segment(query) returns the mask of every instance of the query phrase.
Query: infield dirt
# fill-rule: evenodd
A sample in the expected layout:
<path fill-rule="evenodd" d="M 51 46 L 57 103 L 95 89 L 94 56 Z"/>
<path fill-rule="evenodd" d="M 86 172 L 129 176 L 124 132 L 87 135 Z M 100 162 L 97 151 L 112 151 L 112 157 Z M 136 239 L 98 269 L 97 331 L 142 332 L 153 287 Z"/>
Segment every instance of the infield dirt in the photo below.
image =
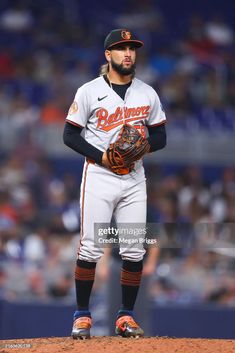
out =
<path fill-rule="evenodd" d="M 78 353 L 99 353 L 103 352 L 124 353 L 178 353 L 235 353 L 235 340 L 209 339 L 183 339 L 156 337 L 148 337 L 136 339 L 128 339 L 116 337 L 93 337 L 89 340 L 82 341 L 80 340 L 74 340 L 69 337 L 63 337 L 57 338 L 53 337 L 51 338 L 21 339 L 15 340 L 4 340 L 0 341 L 0 353 L 13 353 L 17 352 L 22 353 L 60 353 L 65 352 Z"/>

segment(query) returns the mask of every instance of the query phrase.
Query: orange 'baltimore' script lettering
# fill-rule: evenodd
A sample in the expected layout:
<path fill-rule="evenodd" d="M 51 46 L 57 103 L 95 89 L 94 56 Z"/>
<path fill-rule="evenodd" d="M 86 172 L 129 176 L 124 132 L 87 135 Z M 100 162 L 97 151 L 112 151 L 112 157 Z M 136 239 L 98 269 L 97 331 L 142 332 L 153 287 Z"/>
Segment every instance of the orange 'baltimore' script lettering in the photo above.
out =
<path fill-rule="evenodd" d="M 109 131 L 118 126 L 119 125 L 133 121 L 148 118 L 149 114 L 150 106 L 139 106 L 141 107 L 130 108 L 126 107 L 122 108 L 123 107 L 117 107 L 117 108 L 114 113 L 113 113 L 109 115 L 109 113 L 106 109 L 102 108 L 98 109 L 96 113 L 96 117 L 98 118 L 97 125 L 97 129 L 99 129 L 105 131 Z"/>

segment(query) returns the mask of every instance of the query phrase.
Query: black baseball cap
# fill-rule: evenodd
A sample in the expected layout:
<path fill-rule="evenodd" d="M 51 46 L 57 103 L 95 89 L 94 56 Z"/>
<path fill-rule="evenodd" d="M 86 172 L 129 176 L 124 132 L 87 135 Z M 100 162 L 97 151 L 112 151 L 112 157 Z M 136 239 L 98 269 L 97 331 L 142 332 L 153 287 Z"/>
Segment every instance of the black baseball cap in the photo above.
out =
<path fill-rule="evenodd" d="M 145 44 L 140 40 L 138 40 L 132 32 L 126 29 L 114 29 L 109 33 L 105 39 L 104 44 L 104 48 L 105 50 L 110 49 L 114 46 L 119 44 L 126 43 L 130 43 L 135 46 L 133 47 L 139 48 L 143 46 Z"/>

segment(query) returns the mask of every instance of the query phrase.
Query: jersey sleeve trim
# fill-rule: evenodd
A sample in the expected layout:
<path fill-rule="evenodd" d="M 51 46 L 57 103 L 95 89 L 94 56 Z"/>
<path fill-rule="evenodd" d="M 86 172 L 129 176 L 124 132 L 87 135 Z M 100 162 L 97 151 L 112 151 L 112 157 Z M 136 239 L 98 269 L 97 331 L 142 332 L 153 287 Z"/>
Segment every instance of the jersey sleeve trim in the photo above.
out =
<path fill-rule="evenodd" d="M 72 121 L 67 118 L 66 117 L 66 122 L 67 122 L 75 126 L 82 128 L 84 128 L 84 127 Z"/>
<path fill-rule="evenodd" d="M 149 128 L 158 126 L 162 125 L 166 123 L 166 120 L 164 120 L 160 122 L 155 124 L 149 125 L 147 125 Z"/>

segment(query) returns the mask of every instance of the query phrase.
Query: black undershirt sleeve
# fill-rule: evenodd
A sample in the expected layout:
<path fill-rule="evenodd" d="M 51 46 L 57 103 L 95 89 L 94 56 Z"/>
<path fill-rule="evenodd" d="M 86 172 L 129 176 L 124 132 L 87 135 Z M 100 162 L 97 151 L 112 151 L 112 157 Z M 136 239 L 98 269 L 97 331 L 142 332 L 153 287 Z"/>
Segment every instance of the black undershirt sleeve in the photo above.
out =
<path fill-rule="evenodd" d="M 64 129 L 63 136 L 63 140 L 65 145 L 66 145 L 75 151 L 90 159 L 91 159 L 97 163 L 97 164 L 102 165 L 102 160 L 103 152 L 87 142 L 81 135 L 81 133 L 83 129 L 82 127 L 76 126 L 70 123 L 66 122 Z"/>
<path fill-rule="evenodd" d="M 150 145 L 150 152 L 153 152 L 162 149 L 166 146 L 166 133 L 165 124 L 161 124 L 163 125 L 156 126 L 150 127 L 152 126 L 148 126 L 149 137 L 147 139 Z"/>
<path fill-rule="evenodd" d="M 97 164 L 102 165 L 102 160 L 103 152 L 96 148 L 92 145 L 87 142 L 81 135 L 83 128 L 66 122 L 64 129 L 63 138 L 64 144 L 66 145 L 75 151 L 88 158 L 94 160 Z M 166 133 L 165 126 L 163 123 L 162 125 L 153 127 L 149 126 L 148 128 L 149 134 L 148 141 L 150 145 L 150 153 L 161 149 L 165 147 L 166 143 Z"/>

